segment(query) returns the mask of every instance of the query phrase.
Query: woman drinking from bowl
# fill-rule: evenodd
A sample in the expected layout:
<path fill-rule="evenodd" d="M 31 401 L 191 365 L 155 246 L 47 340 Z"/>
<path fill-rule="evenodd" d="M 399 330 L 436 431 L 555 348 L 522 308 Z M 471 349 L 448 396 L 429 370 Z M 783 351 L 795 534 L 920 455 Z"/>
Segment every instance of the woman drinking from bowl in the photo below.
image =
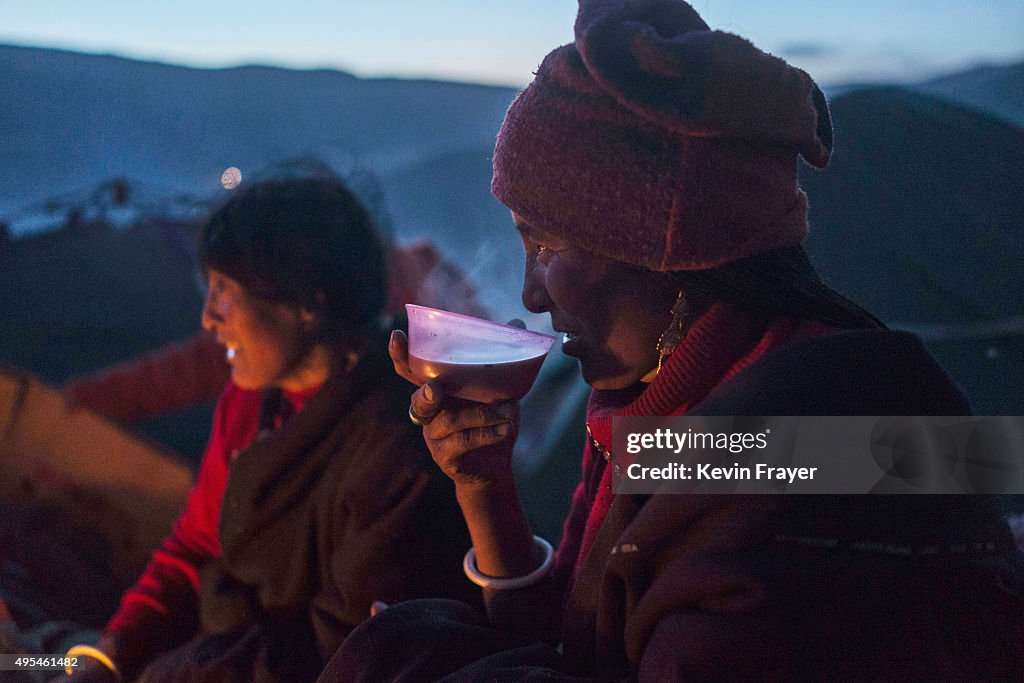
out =
<path fill-rule="evenodd" d="M 690 6 L 678 0 L 580 0 L 574 43 L 551 52 L 507 113 L 495 149 L 492 191 L 511 209 L 527 255 L 522 300 L 530 311 L 548 314 L 591 387 L 583 470 L 557 554 L 533 535 L 516 493 L 510 461 L 518 426 L 517 404 L 453 401 L 435 380 L 415 391 L 410 408 L 437 463 L 453 481 L 474 543 L 464 570 L 485 591 L 487 617 L 455 602 L 419 601 L 393 607 L 357 628 L 336 655 L 321 680 L 383 680 L 401 674 L 426 680 L 454 673 L 452 680 L 580 679 L 719 680 L 1014 679 L 1024 671 L 1021 564 L 992 497 L 870 496 L 613 495 L 612 416 L 717 415 L 956 415 L 968 412 L 964 398 L 913 336 L 896 333 L 819 282 L 800 245 L 806 231 L 806 197 L 797 185 L 797 157 L 821 169 L 830 159 L 832 132 L 826 101 L 808 75 L 731 34 L 710 30 Z M 890 550 L 923 545 L 968 551 L 922 559 Z M 396 332 L 390 351 L 399 373 L 410 377 L 405 338 Z"/>
<path fill-rule="evenodd" d="M 469 542 L 450 484 L 434 467 L 417 431 L 407 420 L 409 386 L 395 375 L 385 354 L 380 322 L 386 291 L 383 246 L 365 209 L 343 184 L 330 178 L 263 182 L 241 191 L 212 215 L 201 235 L 199 253 L 209 286 L 201 321 L 225 348 L 232 375 L 217 405 L 210 440 L 186 508 L 136 585 L 127 592 L 98 645 L 71 648 L 82 665 L 72 676 L 82 680 L 142 679 L 156 681 L 298 681 L 314 679 L 349 630 L 370 615 L 372 602 L 442 595 L 474 599 L 460 573 L 462 546 Z"/>

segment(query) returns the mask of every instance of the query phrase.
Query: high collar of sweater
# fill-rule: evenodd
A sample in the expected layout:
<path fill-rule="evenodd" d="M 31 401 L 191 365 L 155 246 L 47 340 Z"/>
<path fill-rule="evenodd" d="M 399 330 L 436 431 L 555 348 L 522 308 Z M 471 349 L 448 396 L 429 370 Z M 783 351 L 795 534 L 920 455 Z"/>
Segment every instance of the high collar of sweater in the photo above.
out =
<path fill-rule="evenodd" d="M 763 316 L 756 315 L 717 301 L 691 324 L 684 339 L 663 365 L 662 369 L 650 384 L 639 383 L 621 390 L 594 390 L 591 394 L 587 410 L 587 422 L 591 434 L 600 444 L 608 446 L 612 443 L 612 417 L 617 416 L 645 416 L 679 415 L 704 397 L 717 385 L 751 364 L 784 339 L 793 326 L 790 318 L 780 317 L 770 322 Z"/>
<path fill-rule="evenodd" d="M 786 316 L 779 316 L 771 320 L 722 303 L 716 303 L 694 321 L 682 342 L 666 361 L 654 381 L 647 385 L 641 383 L 625 389 L 613 391 L 596 390 L 592 392 L 587 409 L 587 426 L 591 437 L 584 452 L 584 469 L 593 488 L 586 495 L 591 496 L 590 508 L 579 544 L 567 543 L 566 548 L 579 548 L 572 572 L 573 580 L 594 541 L 612 502 L 611 468 L 603 462 L 611 457 L 613 417 L 618 416 L 671 416 L 683 414 L 702 401 L 717 387 L 783 344 L 801 337 L 825 333 L 831 328 L 812 321 L 798 321 Z"/>

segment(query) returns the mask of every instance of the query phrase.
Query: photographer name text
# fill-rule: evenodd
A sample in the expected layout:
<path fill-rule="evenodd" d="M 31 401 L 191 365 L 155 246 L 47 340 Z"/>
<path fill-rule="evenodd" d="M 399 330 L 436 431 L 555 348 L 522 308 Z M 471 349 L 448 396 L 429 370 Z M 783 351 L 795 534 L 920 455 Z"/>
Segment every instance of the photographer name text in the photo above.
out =
<path fill-rule="evenodd" d="M 741 466 L 737 463 L 732 466 L 714 466 L 707 464 L 684 465 L 678 462 L 659 467 L 647 467 L 634 463 L 626 467 L 626 477 L 633 480 L 713 480 L 717 481 L 730 480 L 764 480 L 794 482 L 798 480 L 813 480 L 818 467 L 777 467 L 759 463 L 753 466 Z"/>

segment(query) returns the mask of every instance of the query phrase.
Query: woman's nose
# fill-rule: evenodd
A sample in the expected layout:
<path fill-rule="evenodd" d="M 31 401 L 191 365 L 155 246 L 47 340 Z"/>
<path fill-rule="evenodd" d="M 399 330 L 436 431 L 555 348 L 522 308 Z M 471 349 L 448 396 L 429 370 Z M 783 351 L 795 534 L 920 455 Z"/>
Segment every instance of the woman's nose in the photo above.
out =
<path fill-rule="evenodd" d="M 217 323 L 221 322 L 222 318 L 216 310 L 213 300 L 213 293 L 208 293 L 204 301 L 201 316 L 201 323 L 203 328 L 208 331 L 212 331 Z"/>
<path fill-rule="evenodd" d="M 524 281 L 522 291 L 522 301 L 525 308 L 532 313 L 539 314 L 549 311 L 551 303 L 550 299 L 542 278 L 537 272 L 538 268 L 527 263 L 524 276 Z"/>

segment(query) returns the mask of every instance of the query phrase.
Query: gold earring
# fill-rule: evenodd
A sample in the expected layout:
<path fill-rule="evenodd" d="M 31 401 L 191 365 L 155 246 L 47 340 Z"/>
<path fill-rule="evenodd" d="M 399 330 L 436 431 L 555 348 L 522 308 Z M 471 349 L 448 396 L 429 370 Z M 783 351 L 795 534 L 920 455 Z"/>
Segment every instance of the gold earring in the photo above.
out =
<path fill-rule="evenodd" d="M 655 374 L 659 373 L 665 360 L 678 346 L 685 337 L 684 322 L 689 313 L 689 308 L 685 298 L 685 292 L 681 289 L 671 310 L 672 314 L 672 320 L 669 327 L 662 333 L 656 347 L 659 354 L 658 364 Z"/>

